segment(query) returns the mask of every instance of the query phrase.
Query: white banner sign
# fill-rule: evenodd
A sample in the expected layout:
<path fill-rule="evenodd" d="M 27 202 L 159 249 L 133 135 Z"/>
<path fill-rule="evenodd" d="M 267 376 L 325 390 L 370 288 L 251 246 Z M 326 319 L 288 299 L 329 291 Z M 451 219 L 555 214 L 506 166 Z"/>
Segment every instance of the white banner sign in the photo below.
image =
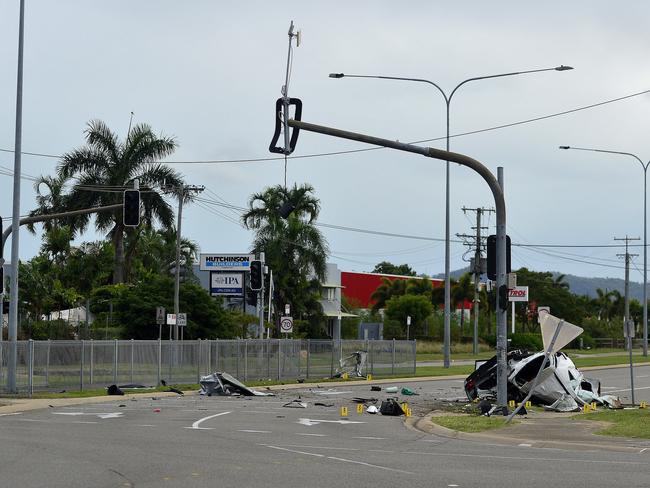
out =
<path fill-rule="evenodd" d="M 210 292 L 211 296 L 243 296 L 244 286 L 244 273 L 215 272 L 210 272 Z"/>
<path fill-rule="evenodd" d="M 167 325 L 176 325 L 176 321 L 177 319 L 176 314 L 167 314 Z"/>
<path fill-rule="evenodd" d="M 514 302 L 528 302 L 528 286 L 517 286 L 508 290 L 508 297 L 509 301 Z"/>
<path fill-rule="evenodd" d="M 250 267 L 250 261 L 255 259 L 254 255 L 250 254 L 200 254 L 200 270 L 205 271 L 249 271 Z"/>

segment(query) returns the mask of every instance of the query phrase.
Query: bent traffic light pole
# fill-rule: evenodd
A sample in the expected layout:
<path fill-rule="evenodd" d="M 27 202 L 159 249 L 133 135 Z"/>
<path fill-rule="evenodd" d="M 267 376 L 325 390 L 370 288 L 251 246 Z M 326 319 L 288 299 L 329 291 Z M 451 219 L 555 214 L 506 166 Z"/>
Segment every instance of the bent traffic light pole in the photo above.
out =
<path fill-rule="evenodd" d="M 506 210 L 505 201 L 502 189 L 494 175 L 480 162 L 463 154 L 426 147 L 422 147 L 390 140 L 294 120 L 289 120 L 288 125 L 294 128 L 326 135 L 341 138 L 418 154 L 443 161 L 451 161 L 470 168 L 477 172 L 486 182 L 490 188 L 495 199 L 497 235 L 496 250 L 497 287 L 505 286 L 506 282 Z M 499 406 L 506 407 L 507 403 L 507 338 L 506 307 L 502 307 L 497 298 L 496 314 L 497 320 L 497 402 Z"/>
<path fill-rule="evenodd" d="M 16 368 L 17 350 L 16 346 L 17 334 L 17 305 L 13 314 L 10 307 L 8 330 L 8 340 L 11 346 L 9 352 L 7 372 L 7 388 L 10 393 L 16 393 Z M 19 222 L 20 226 L 28 224 L 63 218 L 77 215 L 81 215 L 101 212 L 115 210 L 122 208 L 124 204 L 120 203 L 111 205 L 51 214 L 42 215 L 22 218 Z M 8 237 L 12 233 L 13 227 L 10 226 L 2 232 L 0 244 L 0 266 L 4 266 L 4 246 Z M 4 299 L 3 288 L 0 291 L 0 302 Z"/>

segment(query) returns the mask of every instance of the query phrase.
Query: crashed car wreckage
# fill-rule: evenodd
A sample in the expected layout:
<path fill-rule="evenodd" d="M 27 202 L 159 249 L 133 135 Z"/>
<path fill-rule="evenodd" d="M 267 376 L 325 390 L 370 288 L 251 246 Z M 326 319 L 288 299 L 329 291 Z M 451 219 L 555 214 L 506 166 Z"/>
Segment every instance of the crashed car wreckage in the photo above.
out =
<path fill-rule="evenodd" d="M 507 399 L 521 402 L 529 395 L 532 402 L 554 411 L 577 411 L 583 405 L 595 403 L 613 408 L 623 408 L 619 398 L 611 395 L 601 395 L 601 386 L 599 380 L 585 377 L 568 356 L 557 349 L 547 356 L 545 351 L 533 353 L 523 349 L 510 350 L 507 355 Z M 473 401 L 479 399 L 496 397 L 497 379 L 497 355 L 481 365 L 464 380 L 464 389 L 469 400 Z M 573 325 L 579 334 L 583 330 Z"/>

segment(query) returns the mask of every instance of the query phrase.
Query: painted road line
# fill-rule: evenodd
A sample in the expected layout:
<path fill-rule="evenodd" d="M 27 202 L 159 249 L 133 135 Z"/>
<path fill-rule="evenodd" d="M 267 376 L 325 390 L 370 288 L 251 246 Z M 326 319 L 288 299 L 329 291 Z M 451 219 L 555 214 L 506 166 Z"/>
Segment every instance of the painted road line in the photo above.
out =
<path fill-rule="evenodd" d="M 330 450 L 353 451 L 358 451 L 362 450 L 358 448 L 334 447 L 325 446 L 303 445 L 293 445 L 289 444 L 284 446 L 288 447 L 304 449 L 317 449 Z"/>
<path fill-rule="evenodd" d="M 205 421 L 210 419 L 231 413 L 230 411 L 226 411 L 202 418 L 197 421 L 193 423 L 191 427 L 185 427 L 189 429 L 202 430 L 213 430 L 213 428 L 206 428 L 200 427 L 200 424 Z"/>
<path fill-rule="evenodd" d="M 271 433 L 271 431 L 259 430 L 254 430 L 244 429 L 240 429 L 242 430 L 238 430 L 238 432 L 251 433 L 262 433 L 266 434 Z"/>
<path fill-rule="evenodd" d="M 313 419 L 301 418 L 296 422 L 302 425 L 310 426 L 317 425 L 321 423 L 335 423 L 344 425 L 349 424 L 364 424 L 365 422 L 356 421 L 340 420 L 331 420 Z"/>
<path fill-rule="evenodd" d="M 368 463 L 360 461 L 356 461 L 332 456 L 326 456 L 322 454 L 308 452 L 285 448 L 278 446 L 260 444 L 261 446 L 266 447 L 273 449 L 316 457 L 323 458 L 348 463 L 361 465 L 377 469 L 379 469 L 407 474 L 415 474 L 411 472 L 387 467 Z"/>
<path fill-rule="evenodd" d="M 630 388 L 626 388 L 624 389 L 611 390 L 607 392 L 609 393 L 620 392 L 630 391 Z M 639 390 L 643 390 L 650 389 L 650 386 L 646 387 L 635 387 L 634 389 L 635 391 Z"/>
<path fill-rule="evenodd" d="M 13 413 L 6 413 L 0 414 L 0 417 L 5 416 L 10 416 L 19 415 L 23 413 L 24 412 L 15 412 Z"/>
<path fill-rule="evenodd" d="M 387 439 L 382 437 L 364 436 L 360 436 L 358 437 L 352 437 L 352 439 L 357 439 L 374 440 L 383 440 Z"/>
<path fill-rule="evenodd" d="M 309 433 L 296 433 L 296 435 L 305 436 L 323 437 L 327 437 L 328 435 L 323 434 Z"/>
<path fill-rule="evenodd" d="M 94 421 L 73 421 L 69 423 L 78 424 L 98 424 L 98 422 Z"/>

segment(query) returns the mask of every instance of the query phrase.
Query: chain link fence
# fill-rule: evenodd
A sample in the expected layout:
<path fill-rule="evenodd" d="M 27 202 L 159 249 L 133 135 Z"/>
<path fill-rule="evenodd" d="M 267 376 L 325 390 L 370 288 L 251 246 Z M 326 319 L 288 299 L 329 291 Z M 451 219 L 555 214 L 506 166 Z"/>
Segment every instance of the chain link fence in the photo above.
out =
<path fill-rule="evenodd" d="M 134 384 L 151 386 L 158 385 L 162 379 L 171 384 L 197 383 L 201 376 L 217 371 L 227 372 L 243 381 L 272 380 L 320 379 L 332 377 L 340 370 L 340 360 L 358 351 L 367 352 L 364 373 L 380 376 L 400 376 L 414 374 L 416 366 L 416 341 L 306 340 L 266 339 L 261 340 L 136 341 L 132 340 L 34 341 L 0 342 L 0 391 L 7 392 L 9 367 L 15 353 L 16 375 L 16 390 L 21 394 L 51 390 L 80 390 L 104 387 L 113 384 L 121 385 Z"/>

